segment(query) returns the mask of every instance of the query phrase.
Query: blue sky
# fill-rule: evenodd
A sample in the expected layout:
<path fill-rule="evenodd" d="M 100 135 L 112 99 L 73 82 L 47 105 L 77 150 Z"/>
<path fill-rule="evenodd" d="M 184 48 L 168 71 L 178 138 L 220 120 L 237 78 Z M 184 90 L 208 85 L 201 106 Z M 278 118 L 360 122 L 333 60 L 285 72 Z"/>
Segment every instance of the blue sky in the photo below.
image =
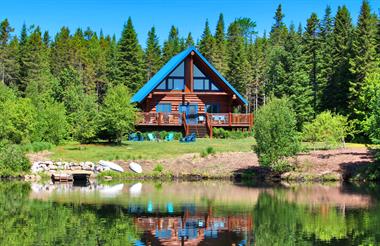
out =
<path fill-rule="evenodd" d="M 321 19 L 326 6 L 331 5 L 334 14 L 338 6 L 345 4 L 350 10 L 353 20 L 356 22 L 362 0 L 271 0 L 186 0 L 182 1 L 176 0 L 81 0 L 39 0 L 1 0 L 0 19 L 8 18 L 12 26 L 16 29 L 18 35 L 24 22 L 28 25 L 39 25 L 42 30 L 48 30 L 52 36 L 64 25 L 69 27 L 72 31 L 79 27 L 84 29 L 89 26 L 97 32 L 102 29 L 105 34 L 115 34 L 119 38 L 123 25 L 129 16 L 131 16 L 140 41 L 144 47 L 148 30 L 155 25 L 161 42 L 167 38 L 169 30 L 172 24 L 178 27 L 181 35 L 186 36 L 188 32 L 192 32 L 194 39 L 198 39 L 202 33 L 206 19 L 210 21 L 210 26 L 214 31 L 219 14 L 223 12 L 226 24 L 238 17 L 249 17 L 256 22 L 259 35 L 265 30 L 269 31 L 273 21 L 273 16 L 276 8 L 281 2 L 285 16 L 285 21 L 288 25 L 292 22 L 296 24 L 305 22 L 312 12 L 316 12 Z M 379 14 L 380 0 L 370 0 L 372 10 Z"/>

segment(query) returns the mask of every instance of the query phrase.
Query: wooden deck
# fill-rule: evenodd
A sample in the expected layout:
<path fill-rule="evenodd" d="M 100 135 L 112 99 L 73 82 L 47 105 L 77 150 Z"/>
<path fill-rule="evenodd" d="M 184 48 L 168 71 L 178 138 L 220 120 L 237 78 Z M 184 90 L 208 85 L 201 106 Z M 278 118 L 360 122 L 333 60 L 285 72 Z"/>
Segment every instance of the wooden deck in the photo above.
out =
<path fill-rule="evenodd" d="M 185 124 L 192 125 L 200 125 L 209 124 L 210 126 L 223 127 L 252 127 L 253 123 L 253 114 L 220 113 L 202 113 L 191 115 L 186 115 L 179 113 L 158 113 L 150 112 L 148 113 L 142 112 L 138 125 L 155 126 L 181 126 Z M 186 124 L 185 122 L 186 116 L 187 117 Z"/>
<path fill-rule="evenodd" d="M 253 114 L 229 113 L 202 113 L 187 115 L 184 113 L 171 113 L 141 112 L 140 115 L 139 121 L 136 125 L 143 126 L 183 126 L 187 135 L 189 132 L 190 126 L 204 126 L 208 129 L 208 133 L 211 138 L 212 136 L 212 127 L 227 127 L 234 128 L 251 129 L 253 125 Z"/>

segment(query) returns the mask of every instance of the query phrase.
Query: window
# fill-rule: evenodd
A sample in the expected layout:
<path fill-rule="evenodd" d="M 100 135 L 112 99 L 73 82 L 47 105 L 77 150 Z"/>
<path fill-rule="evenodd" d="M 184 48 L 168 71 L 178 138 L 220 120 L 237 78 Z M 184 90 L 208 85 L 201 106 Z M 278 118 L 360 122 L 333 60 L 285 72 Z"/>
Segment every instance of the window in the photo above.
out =
<path fill-rule="evenodd" d="M 218 104 L 206 104 L 205 107 L 205 112 L 208 113 L 219 113 L 220 111 L 220 105 Z"/>
<path fill-rule="evenodd" d="M 199 68 L 194 64 L 193 63 L 193 68 L 194 76 L 193 74 L 194 82 L 194 90 L 197 91 L 218 91 L 220 90 Z"/>
<path fill-rule="evenodd" d="M 182 62 L 179 66 L 175 68 L 175 70 L 168 76 L 171 77 L 184 77 L 184 71 L 185 65 L 184 67 L 184 62 Z"/>
<path fill-rule="evenodd" d="M 161 82 L 156 88 L 158 90 L 184 90 L 185 86 L 184 75 L 184 62 L 182 62 L 179 66 L 172 71 L 170 75 Z"/>
<path fill-rule="evenodd" d="M 171 103 L 160 103 L 156 105 L 156 112 L 159 113 L 165 112 L 167 113 L 171 112 Z"/>

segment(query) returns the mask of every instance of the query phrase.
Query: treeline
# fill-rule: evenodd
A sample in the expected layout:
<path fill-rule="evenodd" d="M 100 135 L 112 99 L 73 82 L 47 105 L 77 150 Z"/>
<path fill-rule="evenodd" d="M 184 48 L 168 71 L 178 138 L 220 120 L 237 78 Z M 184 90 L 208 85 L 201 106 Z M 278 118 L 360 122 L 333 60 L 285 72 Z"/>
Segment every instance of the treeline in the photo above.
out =
<path fill-rule="evenodd" d="M 163 64 L 176 54 L 195 43 L 190 33 L 182 38 L 177 27 L 172 26 L 168 37 L 161 46 L 154 27 L 149 31 L 145 50 L 141 47 L 130 17 L 123 29 L 120 39 L 88 29 L 78 29 L 73 32 L 63 26 L 53 39 L 48 32 L 42 32 L 38 26 L 22 27 L 21 34 L 17 36 L 6 18 L 0 25 L 0 80 L 3 84 L 0 94 L 0 137 L 10 139 L 14 142 L 43 141 L 58 143 L 67 138 L 88 142 L 100 137 L 119 140 L 126 131 L 132 129 L 131 122 L 116 122 L 124 118 L 133 120 L 134 110 L 132 106 L 114 118 L 111 114 L 124 110 L 116 107 L 114 102 L 124 105 L 129 103 L 115 95 L 128 98 L 156 73 Z M 255 110 L 272 96 L 289 98 L 296 113 L 298 129 L 302 128 L 303 123 L 311 121 L 317 114 L 327 110 L 347 116 L 356 125 L 357 135 L 366 138 L 370 135 L 370 121 L 380 122 L 378 101 L 379 87 L 380 21 L 365 0 L 362 4 L 359 17 L 355 26 L 347 8 L 341 5 L 334 14 L 328 6 L 323 17 L 319 17 L 313 12 L 307 20 L 306 26 L 285 25 L 281 5 L 276 9 L 273 25 L 269 33 L 259 37 L 255 31 L 256 23 L 249 18 L 239 18 L 226 26 L 221 13 L 214 32 L 207 21 L 202 35 L 196 44 L 201 53 L 249 100 L 251 111 Z M 115 87 L 112 98 L 112 103 L 104 104 L 108 92 Z M 112 118 L 114 122 L 104 122 L 106 118 Z"/>

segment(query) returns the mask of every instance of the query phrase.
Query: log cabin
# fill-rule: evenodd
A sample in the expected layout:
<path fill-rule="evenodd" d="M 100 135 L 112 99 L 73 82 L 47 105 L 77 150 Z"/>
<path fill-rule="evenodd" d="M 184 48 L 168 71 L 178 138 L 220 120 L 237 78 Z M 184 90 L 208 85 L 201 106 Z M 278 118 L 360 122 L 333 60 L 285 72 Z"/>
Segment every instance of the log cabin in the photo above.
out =
<path fill-rule="evenodd" d="M 212 138 L 214 127 L 221 127 L 229 129 L 250 130 L 253 124 L 253 115 L 246 112 L 248 108 L 248 102 L 207 60 L 195 47 L 190 47 L 171 58 L 132 98 L 132 102 L 137 104 L 141 115 L 137 128 L 144 131 L 148 130 L 164 130 L 168 131 L 176 130 L 182 131 L 186 134 L 194 133 L 201 137 L 207 135 Z"/>

